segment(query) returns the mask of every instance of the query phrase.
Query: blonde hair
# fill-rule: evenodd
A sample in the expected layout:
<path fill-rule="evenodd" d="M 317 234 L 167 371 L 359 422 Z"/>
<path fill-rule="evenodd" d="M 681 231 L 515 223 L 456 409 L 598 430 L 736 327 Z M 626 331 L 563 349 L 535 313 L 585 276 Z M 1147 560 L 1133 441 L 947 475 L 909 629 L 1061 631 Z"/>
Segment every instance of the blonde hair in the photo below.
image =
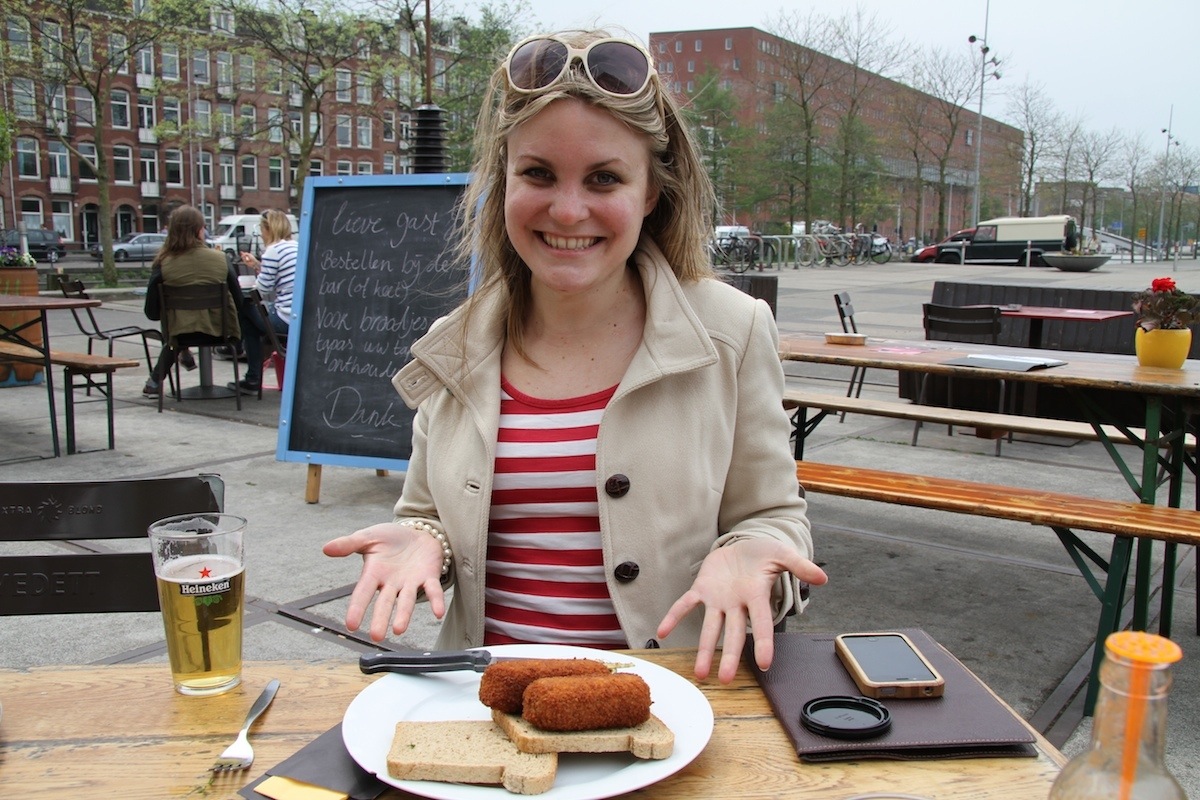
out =
<path fill-rule="evenodd" d="M 477 291 L 467 302 L 468 315 L 476 299 L 498 291 L 507 308 L 506 330 L 511 346 L 522 356 L 523 324 L 530 305 L 530 274 L 508 238 L 504 214 L 508 149 L 506 144 L 512 131 L 556 101 L 573 98 L 603 110 L 645 138 L 650 152 L 650 182 L 659 192 L 656 205 L 644 221 L 642 231 L 659 245 L 676 276 L 686 282 L 713 275 L 706 246 L 710 234 L 713 191 L 695 140 L 671 95 L 666 91 L 647 52 L 651 74 L 648 86 L 635 96 L 615 97 L 596 89 L 576 61 L 564 76 L 542 92 L 524 93 L 511 90 L 503 63 L 493 72 L 475 130 L 473 178 L 460 206 L 460 235 L 456 249 L 464 262 L 477 257 Z M 563 32 L 551 35 L 578 49 L 610 35 L 605 30 Z"/>
<path fill-rule="evenodd" d="M 269 246 L 275 242 L 290 239 L 292 235 L 292 228 L 290 220 L 285 213 L 277 210 L 267 210 L 262 213 L 262 220 L 260 227 L 264 245 Z"/>

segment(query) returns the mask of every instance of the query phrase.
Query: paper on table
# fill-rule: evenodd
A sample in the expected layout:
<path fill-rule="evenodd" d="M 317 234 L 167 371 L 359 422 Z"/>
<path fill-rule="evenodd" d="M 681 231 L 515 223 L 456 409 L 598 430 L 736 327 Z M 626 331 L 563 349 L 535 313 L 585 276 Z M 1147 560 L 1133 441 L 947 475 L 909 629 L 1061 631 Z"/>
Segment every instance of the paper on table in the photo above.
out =
<path fill-rule="evenodd" d="M 965 356 L 947 360 L 944 364 L 970 367 L 1024 371 L 1064 365 L 1068 362 L 1051 358 L 1008 355 L 970 354 Z"/>

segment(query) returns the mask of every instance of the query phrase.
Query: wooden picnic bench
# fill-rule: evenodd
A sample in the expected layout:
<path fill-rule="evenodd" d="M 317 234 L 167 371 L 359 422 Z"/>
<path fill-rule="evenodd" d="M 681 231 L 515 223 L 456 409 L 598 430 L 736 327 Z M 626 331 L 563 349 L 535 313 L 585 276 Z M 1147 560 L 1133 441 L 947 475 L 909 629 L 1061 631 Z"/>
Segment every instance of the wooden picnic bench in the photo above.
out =
<path fill-rule="evenodd" d="M 108 440 L 108 449 L 115 449 L 114 411 L 112 392 L 112 374 L 119 369 L 141 366 L 138 360 L 93 354 L 64 351 L 51 349 L 48 354 L 50 363 L 64 368 L 64 385 L 67 449 L 68 454 L 75 454 L 75 389 L 84 389 L 88 395 L 95 388 L 103 397 L 106 404 Z M 0 341 L 0 360 L 10 360 L 26 363 L 45 364 L 46 357 L 34 348 L 7 341 Z M 103 376 L 103 382 L 97 381 L 97 376 Z"/>
<path fill-rule="evenodd" d="M 919 404 L 905 400 L 884 400 L 816 392 L 800 388 L 785 388 L 783 399 L 784 407 L 794 411 L 794 424 L 796 429 L 795 458 L 803 459 L 805 438 L 830 414 L 854 413 L 919 422 L 974 428 L 983 438 L 993 438 L 1007 432 L 1019 434 L 1092 441 L 1101 441 L 1101 434 L 1088 422 L 1065 420 Z M 1103 438 L 1114 444 L 1132 444 L 1140 446 L 1146 437 L 1143 429 L 1102 425 Z M 810 409 L 818 412 L 810 416 Z"/>
<path fill-rule="evenodd" d="M 1096 643 L 1118 629 L 1134 541 L 1143 539 L 1200 547 L 1200 511 L 1140 503 L 1071 495 L 1041 490 L 800 460 L 796 461 L 797 477 L 806 494 L 817 493 L 1031 523 L 1051 528 L 1102 605 Z M 1113 549 L 1107 560 L 1076 535 L 1076 529 L 1114 535 Z M 1174 578 L 1162 582 L 1160 631 L 1169 636 Z M 1091 713 L 1095 697 L 1098 663 L 1104 649 L 1095 647 L 1085 713 Z M 1138 584 L 1134 590 L 1148 601 L 1150 586 Z"/>

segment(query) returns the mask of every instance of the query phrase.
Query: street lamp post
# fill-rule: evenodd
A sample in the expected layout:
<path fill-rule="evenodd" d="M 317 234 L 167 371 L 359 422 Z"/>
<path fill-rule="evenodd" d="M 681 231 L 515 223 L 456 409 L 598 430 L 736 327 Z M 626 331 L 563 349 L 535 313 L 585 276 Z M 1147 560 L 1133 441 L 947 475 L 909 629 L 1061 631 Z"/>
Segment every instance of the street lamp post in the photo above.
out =
<path fill-rule="evenodd" d="M 988 66 L 992 65 L 991 77 L 998 80 L 1002 76 L 994 68 L 1001 63 L 997 57 L 988 58 L 989 48 L 987 40 L 990 12 L 990 0 L 985 5 L 985 22 L 983 37 L 969 36 L 968 41 L 972 44 L 979 43 L 981 55 L 980 81 L 977 126 L 975 141 L 974 187 L 972 213 L 972 224 L 977 226 L 980 219 L 981 163 L 983 136 L 983 121 L 984 89 L 988 75 Z"/>
<path fill-rule="evenodd" d="M 1173 104 L 1169 112 L 1168 127 L 1161 130 L 1166 136 L 1166 148 L 1164 156 L 1160 206 L 1160 216 L 1158 228 L 1157 243 L 1159 248 L 1164 248 L 1164 226 L 1166 191 L 1170 150 L 1172 143 L 1179 144 L 1172 134 L 1173 114 Z"/>

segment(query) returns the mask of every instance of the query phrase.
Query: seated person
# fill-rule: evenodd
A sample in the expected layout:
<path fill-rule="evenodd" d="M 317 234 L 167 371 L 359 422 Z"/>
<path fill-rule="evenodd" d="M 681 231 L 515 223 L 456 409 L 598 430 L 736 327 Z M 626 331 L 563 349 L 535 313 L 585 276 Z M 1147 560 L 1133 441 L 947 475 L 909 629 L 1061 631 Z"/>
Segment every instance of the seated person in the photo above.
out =
<path fill-rule="evenodd" d="M 236 318 L 241 314 L 241 295 L 236 276 L 222 253 L 207 247 L 204 218 L 193 206 L 181 206 L 170 214 L 166 241 L 154 260 L 145 302 L 145 315 L 152 320 L 160 320 L 162 313 L 159 283 L 174 286 L 224 282 L 229 286 L 232 306 L 229 311 Z M 170 320 L 171 334 L 200 333 L 221 336 L 221 322 L 217 312 L 209 310 L 195 311 L 173 311 Z M 180 355 L 176 341 L 165 342 L 153 371 L 143 390 L 146 396 L 157 396 L 168 371 Z"/>
<path fill-rule="evenodd" d="M 244 349 L 247 361 L 246 375 L 239 389 L 245 393 L 257 393 L 260 387 L 262 362 L 264 357 L 262 339 L 267 334 L 267 323 L 280 338 L 287 338 L 291 315 L 291 304 L 298 247 L 297 242 L 292 239 L 291 223 L 286 214 L 275 210 L 268 210 L 262 214 L 261 231 L 265 247 L 260 260 L 246 251 L 241 254 L 243 264 L 257 272 L 255 287 L 265 299 L 271 298 L 268 319 L 264 322 L 253 306 L 248 303 L 244 309 L 242 325 Z"/>

